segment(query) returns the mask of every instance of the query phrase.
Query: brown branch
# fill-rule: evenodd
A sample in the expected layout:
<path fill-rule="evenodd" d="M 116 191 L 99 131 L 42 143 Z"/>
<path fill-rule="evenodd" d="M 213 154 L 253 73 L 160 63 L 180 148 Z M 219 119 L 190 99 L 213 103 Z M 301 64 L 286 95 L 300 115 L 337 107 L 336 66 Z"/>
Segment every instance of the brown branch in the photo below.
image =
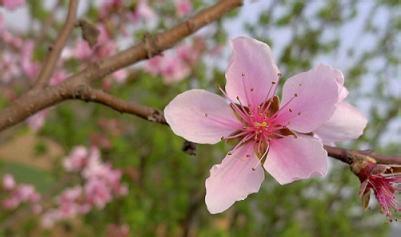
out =
<path fill-rule="evenodd" d="M 56 65 L 60 57 L 62 51 L 65 46 L 67 40 L 75 25 L 76 21 L 76 17 L 79 0 L 70 0 L 67 17 L 65 23 L 56 40 L 53 46 L 49 47 L 49 54 L 45 61 L 34 86 L 36 88 L 45 87 L 53 74 L 55 70 Z"/>
<path fill-rule="evenodd" d="M 81 86 L 76 90 L 75 97 L 76 98 L 83 100 L 87 102 L 93 102 L 101 104 L 111 108 L 119 112 L 131 114 L 150 121 L 163 124 L 167 124 L 163 115 L 160 110 L 149 107 L 130 101 L 130 102 L 113 96 L 100 90 L 92 88 L 88 86 Z"/>
<path fill-rule="evenodd" d="M 351 164 L 358 160 L 374 160 L 378 163 L 383 164 L 401 164 L 401 156 L 389 156 L 375 153 L 375 152 L 368 150 L 351 150 L 343 148 L 335 147 L 326 145 L 324 147 L 328 153 L 329 156 L 333 158 L 348 164 Z"/>
<path fill-rule="evenodd" d="M 33 114 L 43 109 L 61 102 L 68 99 L 73 99 L 82 92 L 82 88 L 86 88 L 93 81 L 99 79 L 127 66 L 148 58 L 165 50 L 170 48 L 178 42 L 188 36 L 210 23 L 217 20 L 230 11 L 242 5 L 242 0 L 221 0 L 213 6 L 205 9 L 192 17 L 172 28 L 162 33 L 147 37 L 140 43 L 117 54 L 100 61 L 93 63 L 83 70 L 68 78 L 64 82 L 59 85 L 48 87 L 35 87 L 30 91 L 18 98 L 7 107 L 0 112 L 0 131 L 21 122 Z M 143 115 L 147 110 L 137 105 L 133 106 L 132 102 L 128 105 L 123 101 L 119 99 L 112 99 L 102 93 L 99 99 L 94 98 L 92 101 L 106 105 L 116 107 L 115 109 L 121 112 L 130 112 L 139 116 Z M 50 75 L 52 70 L 43 74 Z M 154 118 L 151 115 L 148 119 Z"/>

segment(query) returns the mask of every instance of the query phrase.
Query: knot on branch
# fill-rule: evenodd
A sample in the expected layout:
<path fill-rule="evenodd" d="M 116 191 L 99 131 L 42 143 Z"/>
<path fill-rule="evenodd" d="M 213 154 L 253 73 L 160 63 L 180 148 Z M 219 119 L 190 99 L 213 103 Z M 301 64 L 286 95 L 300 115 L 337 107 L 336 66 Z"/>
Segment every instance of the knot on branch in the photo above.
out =
<path fill-rule="evenodd" d="M 147 116 L 147 119 L 150 121 L 164 124 L 166 123 L 163 112 L 159 110 L 156 110 L 155 108 L 151 114 Z"/>
<path fill-rule="evenodd" d="M 82 34 L 82 38 L 87 42 L 88 42 L 89 46 L 92 48 L 96 45 L 100 32 L 96 26 L 92 23 L 85 19 L 81 19 L 80 21 L 79 19 L 78 25 L 81 29 Z"/>
<path fill-rule="evenodd" d="M 162 50 L 157 46 L 157 38 L 154 36 L 148 33 L 147 32 L 144 36 L 143 40 L 144 42 L 144 49 L 145 49 L 147 54 L 147 58 L 149 59 L 157 55 L 161 54 Z"/>
<path fill-rule="evenodd" d="M 85 101 L 86 102 L 90 101 L 91 97 L 90 89 L 89 86 L 82 84 L 80 86 L 79 84 L 73 92 L 72 95 L 73 100 L 74 99 L 80 99 Z"/>
<path fill-rule="evenodd" d="M 190 155 L 195 156 L 196 154 L 196 144 L 192 142 L 188 141 L 184 141 L 182 149 L 184 152 Z"/>

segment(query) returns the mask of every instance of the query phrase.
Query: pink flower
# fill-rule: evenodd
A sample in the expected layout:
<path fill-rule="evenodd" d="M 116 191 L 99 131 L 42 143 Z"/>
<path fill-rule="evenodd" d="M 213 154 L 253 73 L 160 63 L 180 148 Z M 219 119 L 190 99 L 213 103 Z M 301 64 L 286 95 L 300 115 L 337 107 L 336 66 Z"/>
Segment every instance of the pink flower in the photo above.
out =
<path fill-rule="evenodd" d="M 14 79 L 20 75 L 20 70 L 18 66 L 18 61 L 16 55 L 13 55 L 9 53 L 5 52 L 2 56 L 2 60 L 0 62 L 0 68 L 2 68 L 2 77 L 1 77 L 4 82 L 7 83 Z"/>
<path fill-rule="evenodd" d="M 84 188 L 87 199 L 90 204 L 95 206 L 98 208 L 102 209 L 108 203 L 112 200 L 112 195 L 111 191 L 107 185 L 108 184 L 99 179 L 94 178 L 89 180 L 86 184 Z"/>
<path fill-rule="evenodd" d="M 178 47 L 175 51 L 171 51 L 162 55 L 156 56 L 150 59 L 145 66 L 144 70 L 153 75 L 158 75 L 162 76 L 165 83 L 167 84 L 171 84 L 182 80 L 189 76 L 191 72 L 191 66 L 196 63 L 199 58 L 200 54 L 199 50 L 195 49 L 194 44 L 185 44 Z"/>
<path fill-rule="evenodd" d="M 60 196 L 58 200 L 59 206 L 59 210 L 61 214 L 64 218 L 70 218 L 75 216 L 79 214 L 83 214 L 87 213 L 90 209 L 89 205 L 84 203 L 79 202 L 81 201 L 79 200 L 83 198 L 83 191 L 81 186 L 74 186 L 76 187 L 69 188 L 65 190 L 64 191 Z"/>
<path fill-rule="evenodd" d="M 30 40 L 27 40 L 23 42 L 21 50 L 21 64 L 22 70 L 27 77 L 32 80 L 35 79 L 38 74 L 39 70 L 39 64 L 33 61 L 34 42 Z"/>
<path fill-rule="evenodd" d="M 21 6 L 25 4 L 25 0 L 0 0 L 0 5 L 2 5 L 9 10 L 14 10 Z"/>
<path fill-rule="evenodd" d="M 32 207 L 37 209 L 38 205 L 38 201 L 39 202 L 41 198 L 40 194 L 36 192 L 35 187 L 29 184 L 24 184 L 16 185 L 15 183 L 11 184 L 11 182 L 16 182 L 12 179 L 11 181 L 12 176 L 8 176 L 3 178 L 3 186 L 4 186 L 9 185 L 8 189 L 5 190 L 9 191 L 9 196 L 5 199 L 3 200 L 2 204 L 4 208 L 9 209 L 13 209 L 24 203 L 27 203 L 32 204 Z M 9 183 L 7 184 L 5 185 L 5 183 Z"/>
<path fill-rule="evenodd" d="M 64 159 L 64 161 L 63 165 L 65 170 L 71 172 L 81 171 L 86 165 L 88 162 L 88 158 L 89 152 L 87 148 L 83 146 L 76 146 L 72 151 L 68 157 Z"/>
<path fill-rule="evenodd" d="M 281 103 L 275 94 L 279 79 L 280 73 L 274 62 L 269 46 L 254 39 L 244 37 L 240 37 L 233 40 L 234 53 L 226 73 L 226 99 L 207 91 L 196 89 L 187 91 L 179 95 L 168 104 L 164 111 L 166 119 L 174 133 L 192 142 L 207 144 L 214 144 L 222 140 L 241 140 L 238 144 L 233 148 L 223 160 L 221 164 L 213 166 L 210 172 L 210 176 L 206 181 L 206 195 L 205 199 L 208 209 L 212 213 L 218 213 L 227 209 L 236 201 L 243 200 L 250 194 L 258 191 L 264 178 L 264 172 L 262 166 L 281 184 L 286 184 L 297 180 L 310 178 L 316 176 L 324 176 L 327 172 L 327 153 L 319 139 L 306 135 L 317 129 L 332 116 L 339 98 L 338 88 L 334 69 L 328 66 L 320 65 L 309 71 L 301 73 L 290 78 L 284 84 Z"/>
<path fill-rule="evenodd" d="M 192 5 L 191 1 L 185 0 L 176 0 L 175 3 L 175 4 L 177 15 L 181 17 L 188 14 L 192 11 Z"/>
<path fill-rule="evenodd" d="M 51 77 L 50 81 L 50 85 L 53 86 L 59 84 L 64 81 L 67 77 L 67 73 L 63 70 L 62 69 L 57 71 L 56 71 L 52 77 Z"/>
<path fill-rule="evenodd" d="M 82 40 L 77 41 L 75 47 L 72 51 L 72 53 L 66 52 L 67 56 L 72 56 L 77 58 L 81 60 L 89 60 L 100 59 L 109 56 L 116 51 L 117 47 L 115 41 L 112 40 L 108 33 L 106 29 L 103 25 L 100 25 L 97 27 L 99 31 L 99 35 L 97 39 L 97 42 L 92 49 L 86 41 Z"/>
<path fill-rule="evenodd" d="M 100 12 L 101 16 L 105 17 L 110 14 L 109 13 L 115 9 L 117 9 L 122 6 L 123 1 L 121 0 L 105 0 L 100 8 Z"/>
<path fill-rule="evenodd" d="M 128 71 L 124 69 L 122 69 L 117 71 L 112 74 L 113 78 L 117 83 L 121 84 L 125 82 L 128 76 Z"/>
<path fill-rule="evenodd" d="M 153 19 L 157 16 L 156 15 L 152 8 L 148 5 L 147 0 L 139 0 L 137 3 L 136 7 L 133 12 L 129 15 L 129 17 L 132 21 L 137 22 L 141 20 L 143 20 L 148 21 Z"/>
<path fill-rule="evenodd" d="M 3 177 L 3 188 L 6 190 L 11 190 L 15 188 L 16 184 L 16 183 L 13 176 L 9 174 L 5 174 Z"/>
<path fill-rule="evenodd" d="M 354 107 L 348 103 L 344 101 L 348 94 L 348 90 L 344 86 L 344 77 L 342 73 L 338 70 L 332 70 L 332 76 L 336 78 L 338 89 L 339 96 L 337 101 L 336 108 L 333 114 L 328 121 L 324 122 L 318 129 L 314 131 L 314 134 L 318 136 L 322 140 L 324 144 L 332 144 L 336 142 L 349 140 L 358 138 L 362 133 L 367 124 L 367 119 Z"/>
<path fill-rule="evenodd" d="M 397 198 L 396 194 L 401 193 L 401 174 L 399 171 L 400 166 L 396 165 L 386 165 L 378 164 L 371 162 L 367 162 L 360 166 L 353 164 L 352 169 L 359 178 L 361 182 L 360 195 L 362 199 L 365 208 L 368 206 L 371 192 L 372 190 L 381 208 L 382 213 L 385 214 L 391 221 L 393 218 L 393 212 L 401 211 L 401 204 Z"/>
<path fill-rule="evenodd" d="M 43 110 L 31 116 L 27 119 L 28 126 L 34 131 L 39 131 L 43 126 L 45 122 L 49 112 L 48 108 Z"/>

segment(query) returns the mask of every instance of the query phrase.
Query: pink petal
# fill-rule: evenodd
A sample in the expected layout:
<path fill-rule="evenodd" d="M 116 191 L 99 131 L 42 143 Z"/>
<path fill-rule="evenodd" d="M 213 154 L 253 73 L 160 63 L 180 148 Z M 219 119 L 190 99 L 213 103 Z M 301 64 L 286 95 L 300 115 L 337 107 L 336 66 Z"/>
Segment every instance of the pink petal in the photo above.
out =
<path fill-rule="evenodd" d="M 264 164 L 264 168 L 281 184 L 286 184 L 297 180 L 310 178 L 316 176 L 321 176 L 326 175 L 328 162 L 327 157 L 327 153 L 323 148 L 322 143 L 314 137 L 302 135 L 298 135 L 298 137 L 289 136 L 284 138 L 271 141 L 270 148 L 267 158 Z"/>
<path fill-rule="evenodd" d="M 331 118 L 315 131 L 313 132 L 322 139 L 323 143 L 328 144 L 335 142 L 348 140 L 357 138 L 362 135 L 363 131 L 367 124 L 367 119 L 356 108 L 349 104 L 345 102 L 341 102 L 337 104 L 336 109 Z"/>
<path fill-rule="evenodd" d="M 278 117 L 279 121 L 284 124 L 289 123 L 288 127 L 302 133 L 307 133 L 311 132 L 319 127 L 331 117 L 335 109 L 335 106 L 338 100 L 338 88 L 336 78 L 338 75 L 336 70 L 328 66 L 320 65 L 319 66 L 309 71 L 298 74 L 288 79 L 284 85 L 283 90 L 283 100 L 280 106 L 280 111 Z"/>
<path fill-rule="evenodd" d="M 242 146 L 235 150 L 233 150 L 231 155 L 227 155 L 223 160 L 221 164 L 215 165 L 211 168 L 209 177 L 206 181 L 206 193 L 205 202 L 210 213 L 214 214 L 222 212 L 229 208 L 234 202 L 245 199 L 248 195 L 259 191 L 261 184 L 264 179 L 264 172 L 259 162 L 260 162 L 256 156 L 253 149 L 253 144 L 252 144 Z"/>
<path fill-rule="evenodd" d="M 256 106 L 273 96 L 279 79 L 279 71 L 273 59 L 270 47 L 264 43 L 251 38 L 243 37 L 238 37 L 232 41 L 233 47 L 233 52 L 229 66 L 226 73 L 226 78 L 227 82 L 225 87 L 228 97 L 233 101 L 237 101 L 237 95 L 244 106 L 245 105 Z"/>
<path fill-rule="evenodd" d="M 174 133 L 192 142 L 213 144 L 219 142 L 221 138 L 229 135 L 241 128 L 241 124 L 235 116 L 226 100 L 224 98 L 205 90 L 193 89 L 178 95 L 167 105 L 164 111 L 167 122 L 170 126 Z"/>

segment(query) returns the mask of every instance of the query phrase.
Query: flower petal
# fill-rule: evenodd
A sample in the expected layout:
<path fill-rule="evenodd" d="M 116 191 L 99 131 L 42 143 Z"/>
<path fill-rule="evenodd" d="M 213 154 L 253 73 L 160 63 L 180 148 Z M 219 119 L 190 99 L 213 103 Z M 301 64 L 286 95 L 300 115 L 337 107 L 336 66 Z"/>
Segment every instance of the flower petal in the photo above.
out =
<path fill-rule="evenodd" d="M 335 110 L 335 106 L 339 98 L 337 81 L 338 71 L 328 66 L 320 65 L 319 66 L 309 71 L 298 74 L 288 79 L 284 85 L 283 90 L 283 98 L 277 120 L 283 124 L 289 123 L 288 127 L 302 133 L 309 133 L 316 129 L 329 119 Z"/>
<path fill-rule="evenodd" d="M 286 184 L 297 180 L 310 178 L 316 176 L 321 176 L 326 175 L 328 166 L 327 153 L 323 148 L 322 143 L 317 139 L 313 137 L 299 134 L 297 138 L 290 136 L 280 139 L 272 140 L 270 144 L 270 149 L 263 167 L 281 184 Z"/>
<path fill-rule="evenodd" d="M 337 104 L 336 109 L 331 118 L 327 121 L 320 127 L 313 132 L 320 138 L 321 138 L 324 144 L 330 144 L 334 142 L 343 141 L 357 138 L 362 135 L 363 131 L 367 124 L 367 120 L 356 108 L 349 104 L 345 102 L 341 102 Z"/>
<path fill-rule="evenodd" d="M 247 145 L 241 146 L 235 150 L 233 150 L 231 155 L 227 155 L 223 160 L 221 164 L 215 165 L 210 169 L 210 176 L 206 181 L 206 193 L 205 202 L 210 213 L 214 214 L 222 212 L 229 208 L 234 202 L 245 199 L 249 194 L 258 192 L 264 179 L 264 172 L 254 152 L 252 143 Z"/>
<path fill-rule="evenodd" d="M 264 43 L 248 37 L 238 37 L 232 41 L 233 49 L 233 53 L 231 57 L 231 61 L 226 72 L 226 80 L 227 80 L 225 88 L 228 96 L 232 101 L 237 101 L 238 96 L 243 105 L 256 106 L 273 96 L 279 79 L 279 71 L 273 59 L 270 47 Z"/>
<path fill-rule="evenodd" d="M 170 126 L 174 133 L 182 137 L 187 140 L 198 143 L 214 144 L 220 141 L 222 137 L 227 136 L 231 134 L 241 127 L 241 124 L 235 116 L 226 100 L 224 98 L 210 92 L 203 90 L 194 89 L 187 91 L 176 96 L 166 107 L 164 111 L 165 117 L 167 122 Z"/>

